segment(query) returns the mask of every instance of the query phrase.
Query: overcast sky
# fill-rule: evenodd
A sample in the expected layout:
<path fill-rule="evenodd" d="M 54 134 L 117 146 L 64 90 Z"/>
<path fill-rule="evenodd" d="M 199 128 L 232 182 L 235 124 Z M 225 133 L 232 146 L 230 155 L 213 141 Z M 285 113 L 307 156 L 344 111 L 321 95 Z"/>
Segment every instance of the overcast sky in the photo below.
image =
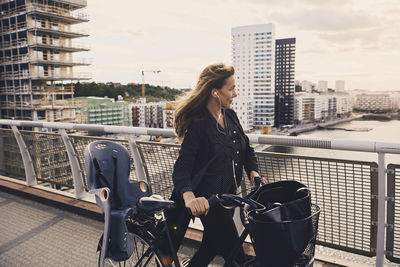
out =
<path fill-rule="evenodd" d="M 179 88 L 193 87 L 201 70 L 209 64 L 217 62 L 231 63 L 231 28 L 237 26 L 267 23 L 275 24 L 277 38 L 296 37 L 296 80 L 328 80 L 328 87 L 334 87 L 334 80 L 346 80 L 346 89 L 389 90 L 400 90 L 400 0 L 211 0 L 141 0 L 116 0 L 112 1 L 98 0 L 88 0 L 88 7 L 84 10 L 90 17 L 90 22 L 78 26 L 87 29 L 91 36 L 83 40 L 90 43 L 91 51 L 82 56 L 92 58 L 92 65 L 78 70 L 91 72 L 94 82 L 141 82 L 140 71 L 143 65 L 145 70 L 161 70 L 160 74 L 145 73 L 145 82 Z"/>

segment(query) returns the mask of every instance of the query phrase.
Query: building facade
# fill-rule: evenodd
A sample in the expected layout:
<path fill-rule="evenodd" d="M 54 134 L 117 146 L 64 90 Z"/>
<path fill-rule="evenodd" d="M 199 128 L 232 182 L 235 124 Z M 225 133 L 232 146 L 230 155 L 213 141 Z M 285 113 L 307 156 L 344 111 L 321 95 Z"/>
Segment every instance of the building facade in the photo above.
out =
<path fill-rule="evenodd" d="M 81 106 L 77 109 L 77 118 L 79 118 L 81 123 L 104 125 L 127 126 L 132 126 L 132 114 L 131 110 L 132 104 L 128 102 L 120 101 L 116 101 L 112 98 L 102 97 L 92 97 L 80 97 L 76 98 L 76 102 Z"/>
<path fill-rule="evenodd" d="M 232 28 L 232 61 L 235 68 L 235 74 L 236 88 L 238 96 L 233 103 L 233 108 L 238 111 L 238 116 L 241 123 L 246 126 L 244 130 L 249 130 L 250 126 L 260 127 L 271 126 L 274 124 L 275 78 L 275 26 L 272 24 L 260 24 L 258 25 L 243 26 Z M 246 104 L 245 108 L 241 105 Z"/>
<path fill-rule="evenodd" d="M 139 98 L 136 103 L 132 103 L 131 109 L 132 115 L 132 126 L 139 127 L 162 128 L 164 128 L 164 120 L 163 115 L 166 104 L 167 103 L 163 101 L 159 102 L 153 102 L 147 103 L 145 98 Z"/>
<path fill-rule="evenodd" d="M 303 80 L 301 83 L 302 91 L 309 93 L 311 93 L 313 88 L 313 85 L 311 81 Z"/>
<path fill-rule="evenodd" d="M 72 53 L 77 52 L 88 51 L 87 46 L 79 45 L 73 42 L 72 39 L 88 36 L 87 34 L 73 30 L 72 26 L 89 20 L 87 15 L 76 11 L 86 6 L 86 0 L 29 0 L 7 1 L 1 1 L 0 38 L 0 108 L 1 118 L 6 119 L 57 121 L 65 122 L 74 120 L 76 105 L 73 101 L 66 101 L 66 99 L 73 99 L 73 88 L 71 84 L 77 80 L 90 78 L 73 72 L 73 66 L 89 65 L 87 60 L 73 58 Z"/>
<path fill-rule="evenodd" d="M 71 84 L 78 80 L 90 78 L 73 72 L 73 66 L 89 65 L 87 60 L 73 58 L 72 53 L 88 51 L 88 46 L 75 44 L 72 39 L 89 36 L 72 28 L 75 25 L 89 21 L 88 16 L 78 10 L 87 6 L 86 0 L 0 0 L 0 118 L 7 119 L 67 122 L 75 121 L 77 104 L 73 99 L 74 90 Z M 70 168 L 63 143 L 59 137 L 50 134 L 38 133 L 25 138 L 25 142 L 29 144 L 34 141 L 41 145 L 30 147 L 30 154 L 33 166 L 41 170 L 36 173 L 38 181 L 45 181 L 50 178 L 57 183 L 70 178 Z M 8 159 L 4 167 L 9 173 L 17 175 L 21 172 L 22 160 L 21 155 L 12 147 L 16 145 L 15 140 L 4 137 L 2 141 L 11 145 L 5 146 L 1 156 Z M 52 151 L 47 149 L 51 143 Z"/>
<path fill-rule="evenodd" d="M 318 91 L 324 93 L 322 92 L 327 92 L 328 90 L 328 82 L 324 80 L 320 80 L 322 81 L 318 81 L 317 89 Z"/>
<path fill-rule="evenodd" d="M 343 80 L 336 80 L 335 83 L 335 91 L 338 92 L 344 92 L 345 90 L 345 81 Z"/>
<path fill-rule="evenodd" d="M 356 109 L 360 111 L 372 111 L 370 112 L 379 111 L 391 111 L 393 108 L 391 95 L 385 93 L 381 94 L 377 93 L 375 94 L 360 94 L 356 96 L 355 106 L 355 110 Z"/>
<path fill-rule="evenodd" d="M 275 109 L 274 120 L 275 118 L 274 126 L 277 127 L 284 125 L 294 125 L 294 104 L 295 82 L 295 50 L 296 38 L 288 38 L 286 39 L 276 39 L 275 66 Z"/>

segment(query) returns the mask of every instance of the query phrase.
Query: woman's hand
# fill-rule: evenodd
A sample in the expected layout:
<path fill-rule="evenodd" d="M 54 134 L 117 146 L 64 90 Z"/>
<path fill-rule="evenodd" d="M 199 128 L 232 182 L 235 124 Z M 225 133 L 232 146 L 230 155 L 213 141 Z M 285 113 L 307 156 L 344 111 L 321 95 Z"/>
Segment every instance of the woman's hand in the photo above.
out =
<path fill-rule="evenodd" d="M 185 204 L 186 208 L 190 209 L 193 216 L 207 215 L 210 207 L 207 199 L 203 197 L 196 197 L 192 191 L 188 191 L 184 193 L 183 192 L 183 197 Z"/>
<path fill-rule="evenodd" d="M 254 177 L 261 177 L 258 172 L 254 171 L 251 171 L 250 174 L 251 185 L 254 186 L 255 186 L 254 181 Z M 265 178 L 261 178 L 261 183 L 263 184 L 267 184 L 267 180 Z"/>

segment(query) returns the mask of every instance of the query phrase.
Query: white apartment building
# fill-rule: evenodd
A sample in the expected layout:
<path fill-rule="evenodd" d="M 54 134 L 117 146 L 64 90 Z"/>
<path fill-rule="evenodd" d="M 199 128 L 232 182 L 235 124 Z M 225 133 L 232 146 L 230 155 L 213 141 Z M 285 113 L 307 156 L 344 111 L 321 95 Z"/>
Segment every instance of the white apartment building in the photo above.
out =
<path fill-rule="evenodd" d="M 163 111 L 166 105 L 166 102 L 156 102 L 146 103 L 146 98 L 140 98 L 137 102 L 132 104 L 132 125 L 136 127 L 144 127 L 159 128 L 163 128 Z"/>
<path fill-rule="evenodd" d="M 360 94 L 356 96 L 355 106 L 355 110 L 356 109 L 364 111 L 385 111 L 392 110 L 393 107 L 391 95 L 386 93 L 381 94 L 377 93 L 375 94 Z"/>
<path fill-rule="evenodd" d="M 338 92 L 343 92 L 345 89 L 345 81 L 343 80 L 336 80 L 335 83 L 335 91 Z"/>
<path fill-rule="evenodd" d="M 244 131 L 247 131 L 253 128 L 253 102 L 251 99 L 243 97 L 238 97 L 233 100 L 233 103 L 234 109 L 238 116 Z"/>
<path fill-rule="evenodd" d="M 239 96 L 233 101 L 233 108 L 238 114 L 239 119 L 245 130 L 249 130 L 253 126 L 259 127 L 266 126 L 272 126 L 274 123 L 274 113 L 275 53 L 275 26 L 272 24 L 259 24 L 257 25 L 243 26 L 232 28 L 232 61 L 235 68 L 236 89 Z"/>
<path fill-rule="evenodd" d="M 312 83 L 311 81 L 303 80 L 301 83 L 302 90 L 308 93 L 311 93 L 312 91 Z"/>
<path fill-rule="evenodd" d="M 327 92 L 328 86 L 328 82 L 324 80 L 320 80 L 322 81 L 318 81 L 317 91 L 318 90 L 320 92 Z"/>
<path fill-rule="evenodd" d="M 337 101 L 337 113 L 338 117 L 348 114 L 352 111 L 353 107 L 353 99 L 350 94 L 346 93 L 337 93 L 335 94 Z"/>
<path fill-rule="evenodd" d="M 321 100 L 318 94 L 301 92 L 302 93 L 296 93 L 294 99 L 294 120 L 296 124 L 307 123 L 313 122 L 321 118 Z"/>
<path fill-rule="evenodd" d="M 325 93 L 321 94 L 315 93 L 299 92 L 301 93 L 295 93 L 295 100 L 294 119 L 296 124 L 315 122 L 330 120 L 347 115 L 352 111 L 353 102 L 350 94 L 342 93 Z"/>

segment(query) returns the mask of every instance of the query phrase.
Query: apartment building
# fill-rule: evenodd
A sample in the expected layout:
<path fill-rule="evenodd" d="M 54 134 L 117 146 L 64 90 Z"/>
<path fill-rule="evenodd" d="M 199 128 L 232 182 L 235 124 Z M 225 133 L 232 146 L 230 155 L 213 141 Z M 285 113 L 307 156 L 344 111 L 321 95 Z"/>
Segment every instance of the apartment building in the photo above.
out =
<path fill-rule="evenodd" d="M 274 126 L 277 127 L 284 125 L 294 125 L 294 104 L 295 82 L 295 50 L 296 38 L 287 38 L 285 39 L 276 39 L 275 68 L 275 103 Z"/>
<path fill-rule="evenodd" d="M 309 93 L 311 93 L 313 88 L 313 85 L 311 81 L 303 80 L 301 83 L 302 92 L 303 91 Z"/>
<path fill-rule="evenodd" d="M 76 11 L 86 6 L 86 0 L 25 0 L 9 1 L 1 0 L 0 39 L 0 108 L 1 118 L 10 119 L 55 121 L 74 121 L 76 105 L 75 101 L 66 101 L 67 98 L 73 99 L 73 91 L 72 82 L 90 78 L 73 72 L 73 66 L 90 65 L 87 60 L 74 58 L 72 54 L 76 52 L 89 51 L 88 47 L 74 42 L 71 40 L 89 35 L 73 29 L 74 25 L 89 21 L 88 15 Z"/>
<path fill-rule="evenodd" d="M 335 91 L 338 92 L 344 92 L 345 90 L 345 81 L 343 80 L 336 80 L 335 83 Z"/>
<path fill-rule="evenodd" d="M 174 125 L 175 115 L 176 102 L 167 102 L 165 107 L 163 111 L 163 128 L 173 128 Z"/>
<path fill-rule="evenodd" d="M 353 103 L 352 98 L 350 94 L 342 93 L 313 93 L 301 92 L 295 94 L 294 101 L 294 120 L 296 124 L 309 123 L 316 122 L 333 120 L 339 117 L 344 117 L 349 115 L 352 110 Z"/>
<path fill-rule="evenodd" d="M 251 126 L 259 127 L 272 126 L 274 123 L 275 79 L 275 26 L 272 24 L 260 24 L 256 25 L 233 27 L 231 32 L 232 42 L 232 61 L 235 68 L 236 89 L 239 96 L 233 101 L 233 108 L 238 114 L 239 119 L 245 130 L 251 129 Z"/>
<path fill-rule="evenodd" d="M 302 92 L 300 93 L 296 93 L 294 99 L 294 122 L 297 124 L 308 123 L 313 122 L 320 119 L 321 113 L 321 102 L 318 94 L 306 93 Z"/>
<path fill-rule="evenodd" d="M 164 119 L 163 115 L 166 105 L 166 101 L 155 102 L 151 102 L 147 103 L 145 98 L 139 98 L 136 103 L 132 103 L 131 109 L 132 115 L 132 126 L 139 127 L 163 128 L 164 128 Z"/>
<path fill-rule="evenodd" d="M 122 101 L 116 101 L 112 98 L 102 97 L 96 97 L 93 96 L 89 97 L 78 97 L 74 100 L 81 105 L 77 110 L 77 117 L 80 123 L 94 124 L 105 125 L 128 126 L 132 126 L 132 111 L 131 113 L 132 104 L 128 102 Z"/>
<path fill-rule="evenodd" d="M 386 93 L 381 93 L 365 94 L 366 93 L 357 95 L 356 94 L 355 109 L 362 111 L 387 111 L 392 110 L 393 107 L 392 102 L 392 98 L 390 94 Z"/>
<path fill-rule="evenodd" d="M 320 92 L 327 92 L 328 90 L 328 81 L 322 80 L 320 81 L 318 81 L 317 90 Z"/>

